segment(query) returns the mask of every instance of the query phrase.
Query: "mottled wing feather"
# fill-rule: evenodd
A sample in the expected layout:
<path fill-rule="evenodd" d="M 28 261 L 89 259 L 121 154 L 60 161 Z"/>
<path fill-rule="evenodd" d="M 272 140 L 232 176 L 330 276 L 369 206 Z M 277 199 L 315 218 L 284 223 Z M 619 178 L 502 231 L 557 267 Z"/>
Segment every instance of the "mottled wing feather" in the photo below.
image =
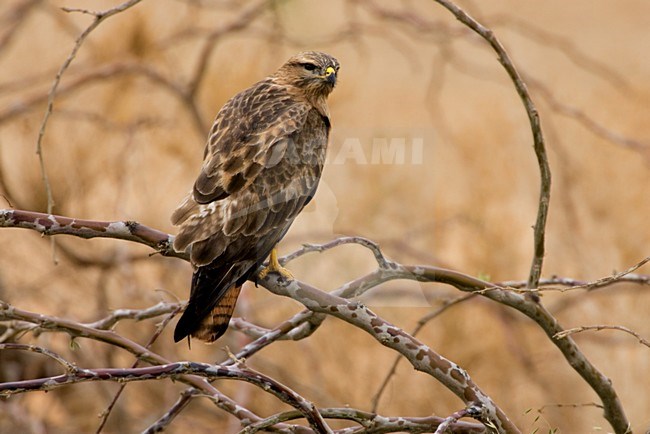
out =
<path fill-rule="evenodd" d="M 198 266 L 205 265 L 222 254 L 228 241 L 227 237 L 242 231 L 248 234 L 258 232 L 267 233 L 264 229 L 272 221 L 283 222 L 276 216 L 268 216 L 268 206 L 275 214 L 284 204 L 277 200 L 278 193 L 273 188 L 282 187 L 295 176 L 300 177 L 301 173 L 280 173 L 263 180 L 287 155 L 287 150 L 297 131 L 304 127 L 310 112 L 307 104 L 289 97 L 284 88 L 261 82 L 254 87 L 239 94 L 223 107 L 215 122 L 206 151 L 203 167 L 192 192 L 172 215 L 172 223 L 182 226 L 174 242 L 175 250 L 184 251 L 192 243 L 192 262 Z M 266 99 L 259 99 L 261 89 L 266 90 Z M 240 118 L 240 123 L 235 122 L 233 118 Z"/>
<path fill-rule="evenodd" d="M 323 166 L 330 125 L 324 100 L 316 101 L 306 98 L 305 89 L 299 89 L 276 75 L 262 81 L 234 97 L 220 110 L 210 134 L 201 171 L 191 192 L 172 215 L 172 223 L 181 226 L 173 247 L 179 251 L 189 250 L 191 262 L 195 266 L 189 303 L 176 327 L 174 337 L 177 341 L 189 335 L 208 341 L 215 341 L 226 329 L 242 284 L 253 275 L 271 251 L 287 232 L 293 221 L 315 193 Z M 299 88 L 306 82 L 297 82 Z"/>
<path fill-rule="evenodd" d="M 171 223 L 176 226 L 181 224 L 185 222 L 188 218 L 199 211 L 199 204 L 193 200 L 191 191 L 183 200 L 179 206 L 174 210 L 170 219 Z"/>
<path fill-rule="evenodd" d="M 279 162 L 286 151 L 288 137 L 303 126 L 310 107 L 306 102 L 297 100 L 288 93 L 286 88 L 265 80 L 234 97 L 222 108 L 217 116 L 209 138 L 202 169 L 195 183 L 193 191 L 195 201 L 202 204 L 222 199 L 251 185 L 262 170 L 271 167 Z"/>
<path fill-rule="evenodd" d="M 225 200 L 208 205 L 199 205 L 200 208 L 215 210 L 213 211 L 192 215 L 183 225 L 174 243 L 176 250 L 183 250 L 192 243 L 191 260 L 195 266 L 206 266 L 217 258 L 225 262 L 238 259 L 224 253 L 238 238 L 247 238 L 249 243 L 255 244 L 255 240 L 270 236 L 275 239 L 272 234 L 292 222 L 315 193 L 319 180 L 316 173 L 292 180 L 288 187 L 277 190 L 270 186 L 259 187 L 253 190 L 238 193 L 236 199 Z M 257 189 L 269 189 L 269 194 L 257 194 Z"/>

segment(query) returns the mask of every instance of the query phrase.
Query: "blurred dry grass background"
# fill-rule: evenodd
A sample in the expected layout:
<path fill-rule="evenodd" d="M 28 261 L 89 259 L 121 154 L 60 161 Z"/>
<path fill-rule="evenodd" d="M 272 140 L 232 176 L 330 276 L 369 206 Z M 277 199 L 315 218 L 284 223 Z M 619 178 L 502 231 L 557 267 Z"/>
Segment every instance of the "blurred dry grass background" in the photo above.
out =
<path fill-rule="evenodd" d="M 532 232 L 538 197 L 538 174 L 526 115 L 510 82 L 488 47 L 433 2 L 275 1 L 242 22 L 241 13 L 256 7 L 256 2 L 156 0 L 144 2 L 102 24 L 87 40 L 64 78 L 44 140 L 45 163 L 54 194 L 56 214 L 100 220 L 130 219 L 173 233 L 168 217 L 196 178 L 209 122 L 226 99 L 273 71 L 293 53 L 305 49 L 326 50 L 341 61 L 340 83 L 329 101 L 334 125 L 328 165 L 317 197 L 292 228 L 280 249 L 287 254 L 302 243 L 326 241 L 340 234 L 365 236 L 379 242 L 387 255 L 398 262 L 441 265 L 495 280 L 526 279 L 532 255 Z M 650 87 L 650 3 L 644 0 L 594 1 L 497 1 L 458 3 L 494 30 L 527 80 L 543 121 L 554 178 L 544 274 L 593 280 L 626 268 L 650 254 L 650 174 Z M 566 433 L 607 432 L 608 426 L 597 407 L 553 407 L 597 401 L 595 395 L 530 321 L 486 300 L 474 299 L 449 310 L 423 330 L 420 339 L 463 367 L 526 433 L 557 428 Z M 0 233 L 0 298 L 24 309 L 86 321 L 96 320 L 116 308 L 144 308 L 162 299 L 187 298 L 191 269 L 179 260 L 149 256 L 146 248 L 113 240 L 85 240 L 57 237 L 55 266 L 49 240 L 27 231 L 3 229 Z M 0 167 L 5 206 L 45 212 L 47 204 L 34 147 L 46 102 L 27 104 L 46 95 L 55 75 L 90 17 L 61 11 L 59 6 L 105 9 L 118 1 L 5 1 L 0 7 Z M 348 405 L 367 410 L 395 355 L 360 331 L 330 317 L 310 340 L 276 343 L 247 362 L 324 407 Z M 95 384 L 15 397 L 0 403 L 0 432 L 94 432 L 100 414 L 116 389 L 116 384 Z M 650 350 L 626 335 L 604 331 L 575 337 L 587 355 L 614 383 L 636 432 L 650 428 Z M 543 300 L 563 325 L 622 324 L 650 338 L 650 294 L 642 287 L 621 285 L 597 292 L 545 293 Z M 378 408 L 385 415 L 446 416 L 462 404 L 435 381 L 402 362 Z M 444 286 L 394 281 L 364 299 L 379 315 L 409 331 L 421 317 L 457 293 Z M 174 402 L 183 385 L 161 382 L 128 385 L 106 432 L 137 432 L 156 419 Z M 330 252 L 301 258 L 290 266 L 298 278 L 329 290 L 371 269 L 374 260 L 359 247 L 342 247 Z M 93 342 L 79 340 L 80 349 L 71 350 L 66 336 L 43 333 L 34 341 L 60 351 L 83 367 L 130 366 L 132 356 Z M 269 328 L 301 307 L 249 285 L 243 291 L 237 314 Z M 363 164 L 344 144 L 358 143 L 368 161 L 376 138 L 405 138 L 408 150 L 413 138 L 423 138 L 422 162 L 398 164 Z M 237 432 L 238 421 L 199 399 L 170 426 L 170 432 Z M 216 346 L 174 344 L 168 329 L 154 348 L 171 359 L 215 362 L 225 357 L 220 347 L 240 348 L 248 339 L 231 330 Z M 274 399 L 241 382 L 218 382 L 216 386 L 255 412 L 266 416 L 284 407 Z M 218 36 L 193 100 L 196 116 L 173 88 L 153 78 L 153 72 L 182 89 L 194 76 L 210 31 L 241 23 Z M 0 354 L 3 379 L 35 377 L 57 369 L 36 356 Z M 154 322 L 120 323 L 117 330 L 143 343 L 155 328 Z M 23 16 L 12 15 L 18 6 L 30 3 Z"/>

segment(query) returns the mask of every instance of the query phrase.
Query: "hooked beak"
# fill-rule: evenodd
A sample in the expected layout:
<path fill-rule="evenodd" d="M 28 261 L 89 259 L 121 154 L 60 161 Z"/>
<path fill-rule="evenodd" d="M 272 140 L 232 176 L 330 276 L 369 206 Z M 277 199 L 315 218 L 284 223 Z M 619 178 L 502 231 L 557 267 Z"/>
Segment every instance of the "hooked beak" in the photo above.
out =
<path fill-rule="evenodd" d="M 335 86 L 337 77 L 336 76 L 336 72 L 334 68 L 330 66 L 325 70 L 324 78 L 331 84 Z"/>

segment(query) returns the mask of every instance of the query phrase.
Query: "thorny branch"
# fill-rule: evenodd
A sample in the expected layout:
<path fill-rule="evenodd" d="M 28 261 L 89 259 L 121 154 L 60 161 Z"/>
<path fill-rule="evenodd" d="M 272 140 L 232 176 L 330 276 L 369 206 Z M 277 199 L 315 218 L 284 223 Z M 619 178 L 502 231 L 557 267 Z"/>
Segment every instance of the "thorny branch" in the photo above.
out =
<path fill-rule="evenodd" d="M 196 375 L 213 380 L 218 378 L 237 379 L 248 382 L 274 395 L 282 401 L 300 411 L 317 433 L 332 433 L 331 429 L 327 426 L 322 417 L 313 404 L 309 402 L 288 387 L 260 373 L 240 365 L 234 366 L 220 366 L 194 362 L 176 362 L 167 364 L 140 368 L 77 369 L 73 372 L 51 377 L 37 379 L 0 383 L 0 396 L 7 396 L 36 390 L 43 391 L 53 390 L 66 385 L 92 381 L 107 381 L 124 382 L 153 380 L 167 378 L 175 379 L 182 375 Z"/>
<path fill-rule="evenodd" d="M 59 84 L 63 75 L 75 58 L 78 51 L 91 32 L 101 24 L 104 20 L 129 8 L 140 2 L 142 0 L 128 0 L 128 1 L 109 10 L 101 12 L 93 12 L 83 11 L 82 12 L 94 15 L 95 19 L 82 33 L 76 40 L 72 50 L 58 71 L 48 94 L 47 107 L 39 130 L 36 148 L 43 182 L 46 191 L 47 199 L 47 212 L 51 215 L 54 203 L 51 186 L 48 178 L 43 155 L 43 139 L 49 119 L 53 111 L 54 101 Z M 81 11 L 77 9 L 63 9 L 70 12 L 77 11 Z"/>
<path fill-rule="evenodd" d="M 150 349 L 151 347 L 158 338 L 169 323 L 182 309 L 182 305 L 177 305 L 175 309 L 168 313 L 164 319 L 158 324 L 155 331 L 145 346 L 145 348 Z M 101 415 L 101 420 L 96 432 L 98 434 L 102 431 L 111 413 L 123 391 L 126 386 L 126 383 L 122 383 L 106 409 Z M 140 362 L 137 358 L 130 368 L 137 368 Z"/>
<path fill-rule="evenodd" d="M 437 429 L 444 423 L 445 419 L 433 416 L 429 417 L 386 417 L 373 412 L 367 412 L 345 407 L 347 408 L 320 408 L 319 411 L 325 419 L 352 420 L 361 426 L 337 430 L 336 434 L 377 433 L 404 432 L 428 432 Z M 259 422 L 250 425 L 241 430 L 239 434 L 251 434 L 270 428 L 278 423 L 296 419 L 303 416 L 296 410 L 273 415 Z M 482 434 L 486 433 L 484 425 L 472 423 L 454 421 L 446 426 L 449 431 L 457 434 Z"/>
<path fill-rule="evenodd" d="M 0 211 L 0 227 L 17 227 L 35 230 L 44 235 L 54 235 L 65 234 L 83 238 L 113 238 L 131 241 L 149 246 L 164 256 L 172 256 L 187 259 L 188 254 L 176 252 L 172 247 L 173 236 L 148 227 L 133 221 L 124 221 L 108 222 L 70 218 L 56 215 L 27 211 L 6 209 Z"/>
<path fill-rule="evenodd" d="M 78 368 L 73 364 L 64 359 L 63 357 L 56 353 L 52 351 L 42 347 L 34 345 L 23 344 L 13 343 L 0 343 L 0 350 L 19 350 L 28 351 L 36 353 L 45 355 L 58 363 L 69 373 L 74 373 L 78 371 Z"/>
<path fill-rule="evenodd" d="M 347 306 L 353 311 L 371 312 L 361 305 L 341 300 L 357 296 L 390 279 L 413 279 L 424 282 L 443 282 L 470 293 L 459 300 L 480 295 L 510 306 L 524 313 L 539 324 L 550 337 L 564 342 L 558 346 L 569 362 L 597 391 L 603 400 L 606 416 L 618 433 L 626 421 L 611 384 L 586 360 L 569 335 L 587 330 L 616 329 L 634 335 L 644 346 L 646 341 L 633 331 L 622 326 L 592 326 L 563 330 L 549 313 L 519 295 L 517 289 L 525 286 L 536 292 L 558 289 L 546 285 L 564 285 L 559 290 L 604 288 L 619 282 L 649 284 L 649 276 L 630 274 L 645 262 L 640 263 L 625 272 L 591 282 L 581 282 L 568 278 L 540 279 L 544 250 L 544 229 L 548 207 L 550 177 L 538 115 L 524 83 L 509 59 L 506 52 L 490 30 L 484 27 L 452 3 L 445 0 L 435 0 L 456 15 L 459 20 L 485 38 L 495 50 L 511 78 L 524 104 L 531 124 L 536 153 L 542 177 L 538 215 L 535 227 L 535 253 L 528 281 L 492 284 L 451 271 L 429 267 L 414 267 L 394 263 L 386 259 L 376 243 L 357 237 L 342 238 L 319 246 L 309 245 L 283 259 L 287 261 L 309 252 L 326 250 L 343 244 L 356 243 L 372 250 L 379 269 L 343 286 L 331 294 L 334 298 L 328 300 L 341 304 L 312 306 L 271 330 L 264 329 L 236 318 L 231 326 L 243 329 L 258 338 L 239 352 L 237 357 L 248 357 L 278 339 L 300 339 L 310 335 L 332 311 L 324 312 L 325 308 Z M 104 79 L 116 72 L 141 74 L 170 90 L 187 105 L 199 130 L 206 129 L 194 98 L 200 84 L 216 38 L 228 32 L 245 28 L 265 9 L 265 3 L 261 2 L 230 24 L 211 33 L 188 85 L 179 85 L 158 72 L 137 64 L 107 65 L 103 75 L 86 74 L 68 85 L 59 86 L 60 81 L 86 37 L 102 20 L 140 2 L 132 0 L 106 12 L 95 12 L 79 9 L 66 10 L 92 15 L 95 20 L 76 41 L 72 52 L 61 67 L 47 97 L 47 109 L 42 123 L 37 146 L 42 175 L 48 198 L 48 214 L 16 210 L 0 210 L 0 226 L 29 228 L 45 235 L 68 234 L 84 238 L 103 237 L 122 239 L 147 245 L 163 255 L 187 259 L 186 254 L 178 254 L 171 249 L 171 236 L 133 222 L 103 222 L 73 219 L 50 214 L 54 204 L 42 154 L 42 141 L 55 96 L 87 84 L 95 78 Z M 90 324 L 79 324 L 72 321 L 21 311 L 4 304 L 0 304 L 0 321 L 11 321 L 8 331 L 35 328 L 66 332 L 74 336 L 82 336 L 120 346 L 156 366 L 168 362 L 151 351 L 148 358 L 138 345 L 114 334 L 110 329 L 121 320 L 153 318 L 177 310 L 180 304 L 161 303 L 148 309 L 138 310 L 119 309 L 103 319 Z M 245 432 L 266 428 L 281 430 L 287 428 L 282 422 L 307 415 L 297 410 L 262 419 L 238 406 L 203 380 L 183 375 L 182 380 L 193 387 L 182 394 L 173 407 L 147 430 L 164 429 L 194 396 L 208 396 L 223 409 L 250 423 Z M 390 432 L 391 427 L 417 432 L 450 424 L 454 432 L 484 432 L 484 427 L 474 424 L 455 423 L 461 414 L 480 419 L 480 415 L 459 412 L 443 420 L 429 421 L 427 425 L 418 425 L 417 418 L 385 418 L 351 409 L 321 409 L 311 416 L 350 419 L 359 422 L 362 427 L 342 429 L 337 432 Z M 554 109 L 562 114 L 574 117 L 606 139 L 638 148 L 639 142 L 630 141 L 602 127 L 585 115 L 548 98 Z M 274 282 L 267 279 L 264 283 L 280 293 L 292 290 L 297 300 L 304 302 L 306 296 L 318 299 L 325 294 L 299 283 Z M 63 365 L 70 377 L 78 370 L 59 355 L 46 349 L 22 344 L 4 344 L 1 348 L 39 352 Z M 400 339 L 413 338 L 424 324 L 439 313 L 432 312 L 427 319 L 423 318 L 411 337 L 385 322 L 378 326 L 381 330 L 365 330 L 382 340 L 380 331 L 394 330 Z M 0 123 L 44 99 L 40 94 L 26 104 L 14 106 L 0 118 Z M 431 26 L 414 16 L 409 16 L 407 22 L 419 32 L 430 30 Z M 361 328 L 366 326 L 350 315 L 343 319 Z M 232 366 L 235 362 L 230 360 L 219 366 Z M 401 355 L 407 351 L 403 348 L 396 348 Z M 394 15 L 391 19 L 400 20 L 405 17 Z M 25 1 L 25 7 L 38 3 Z M 5 332 L 0 338 L 10 336 Z"/>
<path fill-rule="evenodd" d="M 140 360 L 155 365 L 169 364 L 171 362 L 153 351 L 142 346 L 112 331 L 98 329 L 67 319 L 21 310 L 0 301 L 0 322 L 8 323 L 9 327 L 3 336 L 11 336 L 12 324 L 18 323 L 17 329 L 26 329 L 22 324 L 31 324 L 37 326 L 38 332 L 63 332 L 68 334 L 72 337 L 93 339 L 127 351 L 134 355 Z M 240 406 L 230 398 L 223 394 L 202 378 L 189 375 L 182 375 L 175 378 L 175 379 L 199 391 L 203 395 L 212 400 L 216 406 L 240 419 L 254 422 L 262 419 L 252 412 Z"/>
<path fill-rule="evenodd" d="M 452 2 L 447 0 L 434 0 L 453 14 L 458 20 L 478 34 L 487 41 L 497 54 L 500 62 L 510 77 L 523 103 L 528 116 L 532 132 L 535 152 L 540 172 L 540 193 L 537 217 L 534 229 L 534 254 L 527 285 L 529 289 L 537 288 L 541 274 L 545 251 L 545 230 L 550 201 L 551 173 L 539 116 L 536 108 L 530 96 L 526 85 L 501 43 L 490 29 L 481 24 Z"/>
<path fill-rule="evenodd" d="M 189 388 L 182 392 L 178 400 L 170 408 L 170 409 L 155 422 L 144 430 L 142 434 L 155 434 L 163 431 L 186 406 L 190 403 L 191 399 L 199 395 L 199 392 L 193 388 Z M 302 417 L 302 413 L 298 412 L 300 418 Z"/>
<path fill-rule="evenodd" d="M 523 313 L 533 320 L 542 328 L 564 355 L 567 360 L 602 398 L 606 417 L 621 420 L 625 419 L 619 400 L 610 382 L 590 363 L 570 337 L 556 340 L 555 335 L 564 331 L 555 318 L 540 304 L 520 295 L 516 288 L 507 288 L 450 270 L 429 266 L 418 266 L 402 265 L 386 260 L 377 245 L 362 238 L 348 237 L 319 246 L 305 247 L 287 258 L 294 258 L 303 253 L 322 251 L 332 246 L 354 242 L 369 248 L 378 259 L 379 269 L 352 281 L 330 294 L 324 293 L 301 282 L 281 282 L 270 276 L 260 282 L 273 292 L 294 298 L 315 313 L 336 316 L 370 333 L 381 343 L 394 349 L 409 360 L 416 369 L 420 369 L 433 375 L 449 388 L 464 396 L 473 396 L 479 403 L 484 396 L 468 378 L 459 383 L 444 374 L 450 367 L 449 362 L 409 335 L 378 317 L 365 307 L 345 299 L 357 296 L 388 280 L 401 279 L 445 283 L 472 294 L 476 293 L 513 308 Z M 310 312 L 303 312 L 278 328 L 263 335 L 236 356 L 240 357 L 257 351 L 276 339 L 289 333 L 308 319 Z M 29 213 L 29 221 L 63 221 L 68 229 L 51 232 L 88 237 L 87 227 L 105 228 L 110 225 L 106 222 L 93 222 L 74 228 L 69 223 L 75 219 L 48 217 L 38 213 Z M 43 232 L 42 224 L 24 223 L 23 212 L 10 211 L 0 212 L 0 216 L 13 216 L 0 221 L 0 226 L 24 227 Z M 625 277 L 625 272 L 580 287 L 602 287 L 617 283 Z M 142 242 L 129 231 L 115 231 L 109 237 Z M 138 224 L 143 233 L 157 235 L 152 238 L 168 240 L 172 237 Z M 437 372 L 421 360 L 425 354 L 431 364 L 440 363 L 441 371 Z M 96 231 L 95 236 L 108 236 L 105 231 Z M 484 403 L 489 409 L 493 405 L 489 399 Z M 634 271 L 641 265 L 637 264 L 626 271 Z M 497 415 L 500 410 L 496 407 L 492 407 Z M 112 342 L 103 336 L 100 340 Z M 147 245 L 157 246 L 156 242 Z M 115 344 L 122 345 L 119 339 Z M 459 378 L 465 378 L 465 372 Z"/>
<path fill-rule="evenodd" d="M 568 336 L 590 330 L 594 331 L 607 330 L 615 330 L 622 331 L 635 337 L 639 342 L 641 344 L 645 346 L 650 347 L 650 341 L 644 338 L 638 333 L 632 330 L 627 327 L 618 325 L 595 325 L 591 326 L 582 326 L 569 329 L 557 333 L 553 336 L 557 339 L 563 339 Z"/>

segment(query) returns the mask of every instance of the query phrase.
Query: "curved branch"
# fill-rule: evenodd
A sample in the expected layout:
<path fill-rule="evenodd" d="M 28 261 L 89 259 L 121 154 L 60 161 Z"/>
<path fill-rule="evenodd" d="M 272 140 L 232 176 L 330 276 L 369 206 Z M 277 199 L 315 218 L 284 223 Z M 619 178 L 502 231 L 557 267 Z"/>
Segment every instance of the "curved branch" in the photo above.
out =
<path fill-rule="evenodd" d="M 538 112 L 530 96 L 525 83 L 509 57 L 504 47 L 489 28 L 485 27 L 449 0 L 434 0 L 448 10 L 461 22 L 486 40 L 497 54 L 500 62 L 510 77 L 523 104 L 529 119 L 533 137 L 534 148 L 538 163 L 541 178 L 540 193 L 537 217 L 534 229 L 534 254 L 527 284 L 528 289 L 537 288 L 542 269 L 545 250 L 545 230 L 550 200 L 551 174 Z"/>
<path fill-rule="evenodd" d="M 463 295 L 451 300 L 447 301 L 439 308 L 427 314 L 418 321 L 417 325 L 411 334 L 415 338 L 418 334 L 427 323 L 443 313 L 448 309 L 471 298 L 475 297 L 479 294 L 472 293 L 470 294 Z M 385 378 L 377 391 L 371 400 L 373 412 L 377 411 L 380 399 L 391 379 L 395 374 L 399 363 L 401 359 L 401 355 L 398 355 L 395 359 Z"/>
<path fill-rule="evenodd" d="M 579 333 L 590 330 L 592 331 L 611 330 L 616 330 L 624 332 L 631 335 L 637 339 L 639 343 L 647 347 L 650 347 L 650 341 L 644 338 L 638 333 L 632 330 L 627 327 L 619 325 L 594 325 L 592 326 L 581 326 L 565 330 L 556 334 L 554 337 L 557 339 L 563 339 L 570 335 Z"/>
<path fill-rule="evenodd" d="M 0 321 L 22 321 L 37 325 L 41 330 L 50 331 L 61 331 L 69 334 L 73 337 L 83 337 L 106 343 L 123 349 L 138 357 L 138 359 L 155 365 L 168 364 L 170 361 L 150 350 L 134 342 L 111 331 L 100 330 L 69 320 L 18 309 L 0 300 Z M 239 405 L 229 397 L 223 394 L 205 380 L 197 376 L 181 375 L 175 379 L 198 390 L 213 401 L 216 406 L 242 420 L 255 422 L 261 420 L 259 416 Z"/>
<path fill-rule="evenodd" d="M 183 252 L 176 252 L 172 246 L 174 237 L 163 232 L 151 228 L 134 221 L 115 221 L 111 222 L 79 219 L 30 211 L 5 209 L 0 211 L 0 227 L 13 227 L 31 229 L 45 235 L 54 235 L 65 234 L 87 239 L 94 238 L 111 238 L 131 241 L 149 246 L 164 256 L 170 256 L 188 260 L 189 256 Z"/>
<path fill-rule="evenodd" d="M 387 336 L 391 333 L 405 334 L 404 342 L 414 338 L 379 318 L 375 320 L 384 327 L 374 331 L 371 324 L 374 313 L 364 311 L 366 321 L 354 320 L 351 316 L 361 306 L 343 299 L 357 296 L 385 281 L 399 279 L 445 283 L 464 291 L 476 292 L 486 297 L 520 311 L 537 323 L 562 353 L 571 366 L 581 375 L 600 397 L 605 409 L 605 417 L 618 432 L 625 432 L 628 422 L 619 399 L 611 383 L 584 355 L 570 337 L 558 340 L 553 337 L 564 330 L 554 317 L 540 304 L 529 300 L 510 288 L 506 288 L 454 271 L 431 266 L 409 266 L 386 261 L 386 268 L 381 268 L 344 285 L 332 294 L 325 294 L 330 299 L 321 299 L 321 304 L 302 297 L 301 288 L 309 288 L 308 292 L 318 300 L 324 293 L 301 282 L 292 282 L 290 292 L 277 282 L 275 276 L 268 276 L 260 282 L 273 292 L 277 291 L 282 295 L 293 297 L 315 312 L 337 316 L 367 331 L 384 344 L 397 336 Z M 187 255 L 175 253 L 171 247 L 172 236 L 136 223 L 87 221 L 17 210 L 0 210 L 0 227 L 22 227 L 32 229 L 44 234 L 68 234 L 85 238 L 106 237 L 135 241 L 152 247 L 169 256 L 176 256 L 187 260 Z M 307 313 L 302 312 L 299 321 L 289 321 L 271 335 L 266 334 L 247 351 L 256 352 L 285 333 L 289 333 L 308 319 Z M 440 377 L 433 375 L 456 393 L 464 393 L 465 383 L 452 381 L 444 375 Z M 620 273 L 611 278 L 599 279 L 596 286 L 588 284 L 589 288 L 610 285 L 622 280 L 625 273 Z M 404 354 L 414 366 L 421 364 L 405 347 L 400 347 Z M 337 309 L 338 304 L 351 305 L 349 312 Z M 448 360 L 436 360 L 443 366 L 450 366 Z M 486 403 L 493 405 L 487 398 Z M 116 339 L 115 335 L 111 335 L 111 339 Z M 105 336 L 98 336 L 101 341 Z M 469 388 L 475 387 L 472 382 Z"/>
<path fill-rule="evenodd" d="M 338 294 L 348 296 L 357 295 L 385 281 L 397 279 L 408 279 L 423 282 L 435 282 L 449 284 L 463 291 L 477 293 L 521 312 L 537 323 L 561 352 L 567 361 L 601 398 L 605 410 L 604 416 L 618 432 L 626 432 L 622 428 L 628 424 L 622 405 L 610 380 L 599 371 L 585 356 L 574 341 L 569 337 L 559 340 L 553 337 L 564 330 L 554 317 L 540 304 L 510 290 L 456 271 L 430 266 L 412 266 L 396 264 L 396 268 L 389 270 L 378 270 L 345 285 Z M 327 299 L 315 294 L 318 290 L 296 281 L 296 286 L 289 290 L 283 288 L 284 284 L 266 279 L 262 283 L 273 292 L 290 296 L 312 310 L 336 316 L 365 330 L 381 341 L 381 336 L 367 330 L 367 325 L 360 324 L 341 313 L 350 313 L 345 309 L 339 309 L 336 303 L 350 304 L 345 300 L 326 293 Z M 604 283 L 599 278 L 600 285 L 613 284 L 617 280 L 607 278 Z M 359 305 L 355 305 L 351 310 L 356 310 Z M 406 352 L 398 351 L 406 357 Z M 318 299 L 322 304 L 313 302 Z M 306 299 L 303 294 L 310 294 Z M 621 278 L 624 273 L 619 273 Z M 453 389 L 443 382 L 448 388 Z"/>
<path fill-rule="evenodd" d="M 44 136 L 49 119 L 53 111 L 54 101 L 62 76 L 75 58 L 78 51 L 90 33 L 101 24 L 104 20 L 129 8 L 140 2 L 142 0 L 129 0 L 119 5 L 106 11 L 91 13 L 96 17 L 93 21 L 81 34 L 76 40 L 72 50 L 58 71 L 48 94 L 46 111 L 39 130 L 36 147 L 41 174 L 47 198 L 47 212 L 51 214 L 54 203 L 52 191 L 46 170 L 45 165 L 42 146 Z M 63 9 L 67 11 L 73 11 L 69 9 Z"/>
<path fill-rule="evenodd" d="M 279 259 L 282 265 L 284 265 L 293 260 L 308 253 L 315 252 L 323 252 L 343 244 L 358 244 L 368 249 L 372 252 L 379 267 L 383 269 L 389 269 L 393 263 L 387 259 L 381 251 L 379 245 L 375 242 L 366 238 L 357 236 L 349 236 L 345 237 L 340 237 L 326 243 L 320 244 L 312 244 L 306 243 L 299 249 Z"/>
<path fill-rule="evenodd" d="M 111 314 L 104 318 L 94 322 L 84 324 L 88 327 L 101 330 L 108 330 L 110 329 L 121 320 L 129 319 L 139 321 L 156 317 L 178 311 L 181 305 L 177 303 L 158 302 L 160 303 L 145 309 L 119 309 L 113 310 Z"/>
<path fill-rule="evenodd" d="M 459 366 L 438 354 L 429 347 L 402 330 L 381 318 L 365 306 L 319 290 L 305 283 L 293 280 L 288 282 L 274 274 L 268 274 L 260 283 L 275 294 L 289 297 L 305 305 L 308 309 L 337 317 L 365 331 L 382 344 L 402 354 L 416 370 L 424 372 L 434 377 L 468 406 L 475 406 L 481 409 L 481 414 L 473 417 L 489 425 L 493 425 L 498 433 L 520 433 L 519 429 L 511 422 L 503 411 L 471 379 L 468 373 Z"/>
<path fill-rule="evenodd" d="M 192 398 L 198 395 L 198 391 L 192 387 L 182 392 L 180 397 L 168 411 L 152 424 L 144 430 L 143 429 L 142 434 L 152 434 L 159 433 L 165 430 L 166 428 L 183 409 L 188 405 Z"/>
<path fill-rule="evenodd" d="M 58 354 L 52 351 L 42 347 L 34 345 L 14 343 L 0 343 L 0 350 L 19 350 L 32 352 L 44 355 L 55 361 L 59 364 L 69 373 L 74 373 L 78 371 L 78 368 L 72 363 L 66 360 Z"/>
<path fill-rule="evenodd" d="M 582 352 L 574 341 L 568 336 L 563 339 L 555 339 L 556 335 L 565 331 L 555 318 L 546 310 L 542 304 L 514 292 L 505 290 L 488 282 L 460 273 L 435 267 L 417 266 L 405 266 L 403 276 L 417 275 L 419 281 L 439 282 L 449 284 L 463 291 L 477 292 L 501 304 L 512 307 L 527 316 L 538 324 L 553 343 L 562 353 L 566 360 L 572 367 L 592 388 L 599 396 L 604 406 L 604 416 L 609 422 L 617 433 L 622 434 L 628 432 L 629 423 L 617 394 L 610 380 L 597 369 Z"/>
<path fill-rule="evenodd" d="M 57 376 L 11 382 L 0 383 L 0 396 L 8 396 L 33 391 L 47 391 L 56 389 L 66 385 L 82 383 L 92 381 L 104 381 L 125 382 L 151 380 L 166 378 L 174 379 L 182 375 L 197 375 L 210 380 L 219 379 L 235 379 L 248 382 L 275 396 L 283 402 L 295 408 L 302 413 L 317 433 L 332 433 L 331 429 L 327 426 L 322 417 L 313 404 L 286 386 L 267 376 L 243 366 L 222 366 L 193 362 L 176 362 L 163 365 L 137 368 L 118 368 L 78 369 L 74 372 Z"/>
<path fill-rule="evenodd" d="M 322 408 L 318 411 L 325 419 L 332 419 L 349 420 L 359 423 L 362 427 L 348 428 L 337 431 L 337 433 L 358 433 L 362 432 L 366 434 L 375 433 L 406 432 L 412 432 L 416 433 L 433 431 L 446 420 L 437 416 L 423 417 L 390 417 L 345 407 L 347 408 Z M 295 410 L 276 414 L 256 423 L 250 425 L 241 430 L 238 434 L 252 434 L 268 428 L 280 422 L 298 419 L 302 417 L 301 413 Z M 483 434 L 487 431 L 484 426 L 479 424 L 455 421 L 446 427 L 455 434 Z"/>

